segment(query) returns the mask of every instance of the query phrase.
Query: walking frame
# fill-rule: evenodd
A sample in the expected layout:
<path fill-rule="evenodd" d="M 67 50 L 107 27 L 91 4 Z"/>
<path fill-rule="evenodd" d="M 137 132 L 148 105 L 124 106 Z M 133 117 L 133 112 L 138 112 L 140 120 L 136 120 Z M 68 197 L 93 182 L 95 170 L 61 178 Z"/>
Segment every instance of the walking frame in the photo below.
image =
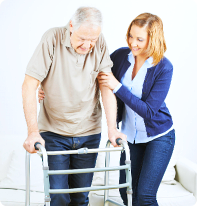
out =
<path fill-rule="evenodd" d="M 42 157 L 43 172 L 44 182 L 45 206 L 50 206 L 50 200 L 51 202 L 50 194 L 67 193 L 71 193 L 86 192 L 91 191 L 104 190 L 104 206 L 109 206 L 109 202 L 115 205 L 124 206 L 114 201 L 109 199 L 109 189 L 115 189 L 127 187 L 128 206 L 132 206 L 131 199 L 132 192 L 131 183 L 132 182 L 131 175 L 131 165 L 129 148 L 126 142 L 118 138 L 115 143 L 122 146 L 110 148 L 110 143 L 109 139 L 106 145 L 106 148 L 100 148 L 94 149 L 82 148 L 77 150 L 59 151 L 47 151 L 40 143 L 36 143 L 35 148 L 40 151 L 36 153 Z M 105 168 L 91 168 L 83 169 L 61 170 L 49 170 L 48 161 L 48 155 L 55 155 L 76 154 L 80 154 L 97 153 L 100 152 L 106 152 L 105 163 Z M 105 171 L 105 177 L 104 186 L 96 186 L 80 188 L 68 189 L 50 189 L 49 175 L 72 174 L 81 173 L 85 173 L 102 172 Z M 123 170 L 124 168 L 126 175 L 126 183 L 121 184 L 117 185 L 109 185 L 109 171 L 119 170 Z M 109 167 L 110 159 L 110 153 L 115 151 L 125 151 L 126 158 L 125 165 L 119 166 Z M 26 152 L 26 195 L 25 206 L 30 206 L 30 153 Z"/>

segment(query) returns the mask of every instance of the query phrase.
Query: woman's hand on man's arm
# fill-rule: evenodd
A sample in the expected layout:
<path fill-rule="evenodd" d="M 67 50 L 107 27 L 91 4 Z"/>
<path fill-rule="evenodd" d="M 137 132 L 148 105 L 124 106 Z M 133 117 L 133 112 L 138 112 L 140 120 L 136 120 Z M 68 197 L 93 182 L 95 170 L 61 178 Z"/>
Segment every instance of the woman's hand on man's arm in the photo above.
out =
<path fill-rule="evenodd" d="M 42 87 L 39 87 L 38 90 L 38 100 L 40 104 L 40 101 L 44 99 L 45 97 L 44 91 L 40 88 Z"/>
<path fill-rule="evenodd" d="M 114 76 L 112 73 L 113 72 L 103 73 L 105 72 L 100 72 L 97 77 L 99 84 L 100 85 L 107 87 L 112 90 L 114 90 L 119 83 L 119 82 Z"/>

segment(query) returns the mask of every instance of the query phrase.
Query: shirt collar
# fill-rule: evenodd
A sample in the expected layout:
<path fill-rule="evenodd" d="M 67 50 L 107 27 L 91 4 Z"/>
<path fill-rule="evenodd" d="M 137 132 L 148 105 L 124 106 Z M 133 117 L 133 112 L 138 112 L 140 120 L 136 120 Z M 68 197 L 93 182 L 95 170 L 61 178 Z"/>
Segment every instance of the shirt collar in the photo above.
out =
<path fill-rule="evenodd" d="M 154 66 L 153 63 L 153 59 L 154 58 L 150 57 L 146 60 L 147 62 L 150 66 L 150 67 Z"/>
<path fill-rule="evenodd" d="M 155 66 L 153 64 L 153 58 L 151 57 L 149 57 L 145 62 L 149 64 L 149 67 Z M 134 55 L 133 57 L 132 50 L 128 55 L 128 59 L 131 64 L 131 62 L 132 61 L 133 59 L 135 63 Z"/>
<path fill-rule="evenodd" d="M 72 47 L 70 41 L 70 31 L 69 22 L 65 27 L 65 32 L 62 38 L 62 39 L 61 43 L 65 46 L 68 47 Z"/>

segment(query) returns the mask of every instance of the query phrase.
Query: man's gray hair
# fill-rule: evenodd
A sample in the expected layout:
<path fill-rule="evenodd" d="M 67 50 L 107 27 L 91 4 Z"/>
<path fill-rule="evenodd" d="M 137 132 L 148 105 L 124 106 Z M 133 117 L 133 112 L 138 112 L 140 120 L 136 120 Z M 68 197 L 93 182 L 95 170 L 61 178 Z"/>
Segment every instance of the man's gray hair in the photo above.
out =
<path fill-rule="evenodd" d="M 102 16 L 101 12 L 97 9 L 93 7 L 81 7 L 79 8 L 78 8 L 71 19 L 73 25 L 73 29 L 76 30 L 83 24 L 84 24 L 91 27 L 97 26 L 102 27 Z"/>

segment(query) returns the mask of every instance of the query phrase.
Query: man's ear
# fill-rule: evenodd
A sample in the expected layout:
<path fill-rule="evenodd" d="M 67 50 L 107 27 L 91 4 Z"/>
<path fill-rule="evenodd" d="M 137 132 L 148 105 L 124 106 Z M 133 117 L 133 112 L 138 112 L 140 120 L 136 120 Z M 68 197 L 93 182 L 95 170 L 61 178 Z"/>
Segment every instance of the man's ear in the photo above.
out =
<path fill-rule="evenodd" d="M 73 30 L 73 24 L 71 20 L 70 21 L 69 25 L 70 27 L 70 31 L 72 34 Z"/>

